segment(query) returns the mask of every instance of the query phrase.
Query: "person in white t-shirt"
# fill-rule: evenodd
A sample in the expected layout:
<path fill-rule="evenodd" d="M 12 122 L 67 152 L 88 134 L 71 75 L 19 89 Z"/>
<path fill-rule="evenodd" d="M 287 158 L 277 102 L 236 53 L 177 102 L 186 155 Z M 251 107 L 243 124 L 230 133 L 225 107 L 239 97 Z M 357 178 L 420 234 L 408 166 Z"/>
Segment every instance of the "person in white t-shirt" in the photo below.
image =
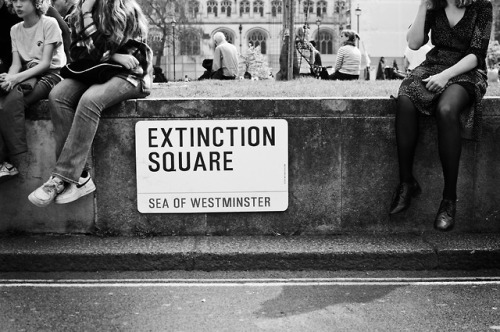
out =
<path fill-rule="evenodd" d="M 0 127 L 0 182 L 10 179 L 19 174 L 18 168 L 20 156 L 27 151 L 25 124 L 25 109 L 39 100 L 47 98 L 51 89 L 63 79 L 59 75 L 59 71 L 66 63 L 66 57 L 64 52 L 62 34 L 56 19 L 44 15 L 49 6 L 48 0 L 12 0 L 9 4 L 10 8 L 23 20 L 11 28 L 12 52 L 12 63 L 7 73 L 0 73 Z"/>
<path fill-rule="evenodd" d="M 404 53 L 404 67 L 408 73 L 420 65 L 426 58 L 427 52 L 433 48 L 428 44 L 425 44 L 417 50 L 413 50 L 411 49 L 407 46 Z"/>

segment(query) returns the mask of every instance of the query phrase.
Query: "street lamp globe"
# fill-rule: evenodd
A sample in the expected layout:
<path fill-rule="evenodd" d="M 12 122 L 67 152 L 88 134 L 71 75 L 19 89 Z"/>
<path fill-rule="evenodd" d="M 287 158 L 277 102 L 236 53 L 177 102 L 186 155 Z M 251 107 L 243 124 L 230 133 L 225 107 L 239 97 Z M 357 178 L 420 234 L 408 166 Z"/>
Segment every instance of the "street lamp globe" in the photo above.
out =
<path fill-rule="evenodd" d="M 358 4 L 356 9 L 355 10 L 355 15 L 359 17 L 361 15 L 362 11 L 359 6 L 359 4 Z"/>
<path fill-rule="evenodd" d="M 320 28 L 321 20 L 319 17 L 316 21 L 317 27 L 317 40 L 316 44 L 318 51 L 320 51 L 321 53 L 320 48 Z"/>

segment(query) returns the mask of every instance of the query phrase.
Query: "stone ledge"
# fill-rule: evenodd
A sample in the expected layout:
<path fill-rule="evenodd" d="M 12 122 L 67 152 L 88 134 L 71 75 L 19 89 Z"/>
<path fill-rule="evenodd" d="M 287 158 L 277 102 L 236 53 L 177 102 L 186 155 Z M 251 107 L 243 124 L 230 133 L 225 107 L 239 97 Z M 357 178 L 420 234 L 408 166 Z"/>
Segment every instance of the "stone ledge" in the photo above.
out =
<path fill-rule="evenodd" d="M 162 99 L 156 98 L 134 99 L 122 103 L 103 113 L 102 119 L 121 118 L 214 118 L 233 117 L 237 118 L 252 117 L 337 117 L 391 117 L 395 115 L 395 100 L 389 97 L 372 97 L 362 98 L 354 97 L 348 98 L 336 97 L 334 98 L 268 98 L 264 99 L 256 98 L 210 98 L 178 99 L 166 98 Z M 500 116 L 500 97 L 484 97 L 483 117 Z M 26 116 L 31 120 L 50 119 L 47 101 L 44 100 L 32 107 Z"/>

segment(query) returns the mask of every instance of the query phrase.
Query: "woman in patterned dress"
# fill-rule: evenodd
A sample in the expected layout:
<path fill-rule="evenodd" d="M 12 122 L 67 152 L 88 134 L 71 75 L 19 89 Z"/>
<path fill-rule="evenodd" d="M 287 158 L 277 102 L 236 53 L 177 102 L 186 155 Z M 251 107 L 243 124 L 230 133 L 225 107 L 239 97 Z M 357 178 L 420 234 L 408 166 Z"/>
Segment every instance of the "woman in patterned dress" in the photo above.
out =
<path fill-rule="evenodd" d="M 396 136 L 398 151 L 400 182 L 394 195 L 389 214 L 398 213 L 408 208 L 412 198 L 420 193 L 421 189 L 412 172 L 414 154 L 418 136 L 418 117 L 420 113 L 435 116 L 437 122 L 439 155 L 442 166 L 444 178 L 443 196 L 434 223 L 436 229 L 446 231 L 452 229 L 455 223 L 456 201 L 457 197 L 456 190 L 461 149 L 461 138 L 478 139 L 481 111 L 480 103 L 487 87 L 486 68 L 485 60 L 491 31 L 492 13 L 492 5 L 489 0 L 420 0 L 417 15 L 407 34 L 409 48 L 416 50 L 427 43 L 431 31 L 431 41 L 434 47 L 427 55 L 426 60 L 419 66 L 403 81 L 399 90 L 396 117 Z"/>

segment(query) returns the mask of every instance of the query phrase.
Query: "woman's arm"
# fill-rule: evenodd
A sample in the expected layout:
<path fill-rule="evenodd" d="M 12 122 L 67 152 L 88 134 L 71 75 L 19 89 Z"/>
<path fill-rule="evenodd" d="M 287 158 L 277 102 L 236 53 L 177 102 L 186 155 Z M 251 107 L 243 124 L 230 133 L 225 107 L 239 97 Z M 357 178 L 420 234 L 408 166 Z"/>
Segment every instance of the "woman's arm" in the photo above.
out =
<path fill-rule="evenodd" d="M 408 46 L 413 50 L 418 50 L 421 46 L 425 44 L 426 40 L 425 26 L 427 9 L 426 0 L 421 0 L 420 4 L 418 8 L 417 14 L 413 23 L 408 30 L 406 38 L 407 38 Z"/>
<path fill-rule="evenodd" d="M 336 72 L 337 71 L 341 68 L 343 63 L 344 53 L 345 48 L 344 47 L 340 47 L 338 52 L 337 55 L 334 71 Z"/>
<path fill-rule="evenodd" d="M 478 14 L 477 23 L 474 27 L 474 32 L 470 47 L 466 54 L 467 55 L 454 65 L 440 73 L 429 77 L 423 80 L 426 84 L 427 89 L 434 92 L 442 90 L 446 85 L 450 79 L 454 77 L 479 67 L 481 69 L 484 65 L 490 35 L 492 20 L 492 5 L 490 1 L 485 1 L 479 10 Z"/>
<path fill-rule="evenodd" d="M 469 54 L 463 58 L 457 63 L 451 67 L 437 74 L 422 80 L 422 81 L 427 83 L 426 86 L 427 89 L 432 92 L 438 92 L 444 88 L 450 79 L 473 69 L 477 67 L 478 62 L 477 57 L 473 54 Z"/>

